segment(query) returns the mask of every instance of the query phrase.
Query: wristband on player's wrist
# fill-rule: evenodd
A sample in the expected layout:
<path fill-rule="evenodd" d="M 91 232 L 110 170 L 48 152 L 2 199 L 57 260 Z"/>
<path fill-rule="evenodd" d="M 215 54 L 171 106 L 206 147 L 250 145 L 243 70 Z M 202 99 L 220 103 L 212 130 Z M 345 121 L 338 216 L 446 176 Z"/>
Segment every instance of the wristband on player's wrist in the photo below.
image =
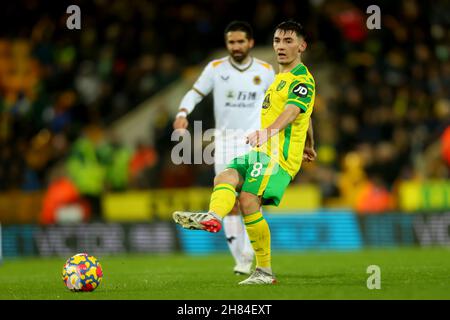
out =
<path fill-rule="evenodd" d="M 182 110 L 183 111 L 180 111 L 177 113 L 175 118 L 182 117 L 186 118 L 188 114 L 186 111 Z"/>

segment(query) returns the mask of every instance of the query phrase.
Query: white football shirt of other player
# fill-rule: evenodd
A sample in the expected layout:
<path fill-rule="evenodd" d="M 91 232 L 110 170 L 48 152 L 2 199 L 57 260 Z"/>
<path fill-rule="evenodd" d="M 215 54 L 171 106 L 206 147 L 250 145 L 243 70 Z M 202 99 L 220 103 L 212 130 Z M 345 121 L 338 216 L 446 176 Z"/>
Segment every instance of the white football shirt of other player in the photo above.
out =
<path fill-rule="evenodd" d="M 190 114 L 196 104 L 212 91 L 214 103 L 215 131 L 215 163 L 220 164 L 228 164 L 233 158 L 248 152 L 251 148 L 246 143 L 246 134 L 260 129 L 261 124 L 260 117 L 261 107 L 266 91 L 273 81 L 275 76 L 274 70 L 270 64 L 252 57 L 248 65 L 243 67 L 234 65 L 229 56 L 209 62 L 190 91 L 181 101 L 180 108 L 186 108 Z"/>

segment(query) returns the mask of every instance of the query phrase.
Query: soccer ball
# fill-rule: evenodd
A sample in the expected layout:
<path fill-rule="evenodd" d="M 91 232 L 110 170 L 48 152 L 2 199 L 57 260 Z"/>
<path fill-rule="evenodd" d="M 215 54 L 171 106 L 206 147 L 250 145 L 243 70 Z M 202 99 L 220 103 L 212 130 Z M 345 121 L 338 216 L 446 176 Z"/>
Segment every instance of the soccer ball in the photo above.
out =
<path fill-rule="evenodd" d="M 103 276 L 102 268 L 99 262 L 96 258 L 85 253 L 79 253 L 69 258 L 63 266 L 62 275 L 62 279 L 67 288 L 72 291 L 94 291 L 99 285 Z"/>

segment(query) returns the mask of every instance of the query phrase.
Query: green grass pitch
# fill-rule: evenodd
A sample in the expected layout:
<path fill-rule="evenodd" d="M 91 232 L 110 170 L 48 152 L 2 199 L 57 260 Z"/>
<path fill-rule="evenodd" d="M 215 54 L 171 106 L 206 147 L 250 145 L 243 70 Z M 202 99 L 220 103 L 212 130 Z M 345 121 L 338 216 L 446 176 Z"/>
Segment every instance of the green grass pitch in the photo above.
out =
<path fill-rule="evenodd" d="M 87 299 L 164 299 L 179 300 L 192 299 L 196 300 L 209 299 L 271 300 L 328 299 L 450 299 L 450 250 L 441 248 L 406 248 L 402 249 L 367 250 L 351 252 L 306 252 L 294 254 L 277 252 L 273 252 L 273 267 L 279 283 L 272 286 L 238 286 L 238 282 L 246 278 L 232 274 L 233 263 L 231 256 L 227 253 L 195 257 L 189 257 L 181 254 L 175 255 L 129 255 L 97 257 L 104 268 L 104 277 L 99 287 L 93 292 L 74 293 L 65 288 L 61 279 L 61 272 L 65 259 L 57 258 L 30 258 L 8 259 L 0 266 L 0 299 L 45 299 L 58 300 Z M 378 265 L 381 269 L 381 289 L 369 290 L 366 285 L 369 275 L 366 271 L 369 265 Z"/>

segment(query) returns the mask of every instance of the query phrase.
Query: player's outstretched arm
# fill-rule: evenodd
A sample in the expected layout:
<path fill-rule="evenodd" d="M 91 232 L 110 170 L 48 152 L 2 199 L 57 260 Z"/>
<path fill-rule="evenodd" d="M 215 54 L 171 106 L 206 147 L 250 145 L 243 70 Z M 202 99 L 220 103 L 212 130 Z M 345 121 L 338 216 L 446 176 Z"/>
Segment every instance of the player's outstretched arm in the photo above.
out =
<path fill-rule="evenodd" d="M 258 130 L 252 133 L 247 136 L 247 143 L 253 147 L 257 146 L 258 147 L 262 146 L 265 142 L 280 131 L 284 129 L 291 123 L 295 120 L 300 112 L 300 108 L 294 105 L 288 104 L 285 109 L 271 125 L 264 129 Z"/>
<path fill-rule="evenodd" d="M 181 102 L 179 107 L 179 111 L 175 117 L 173 125 L 174 130 L 184 130 L 188 128 L 189 123 L 187 119 L 188 114 L 192 112 L 197 104 L 203 99 L 204 95 L 196 89 L 193 88 L 187 92 L 184 96 Z"/>
<path fill-rule="evenodd" d="M 173 123 L 173 127 L 175 130 L 179 129 L 183 130 L 187 128 L 189 124 L 187 119 L 187 115 L 191 113 L 194 109 L 197 104 L 208 94 L 212 91 L 214 85 L 213 78 L 213 68 L 211 63 L 209 63 L 202 72 L 192 88 L 185 94 L 180 103 L 179 110 L 177 114 Z"/>

